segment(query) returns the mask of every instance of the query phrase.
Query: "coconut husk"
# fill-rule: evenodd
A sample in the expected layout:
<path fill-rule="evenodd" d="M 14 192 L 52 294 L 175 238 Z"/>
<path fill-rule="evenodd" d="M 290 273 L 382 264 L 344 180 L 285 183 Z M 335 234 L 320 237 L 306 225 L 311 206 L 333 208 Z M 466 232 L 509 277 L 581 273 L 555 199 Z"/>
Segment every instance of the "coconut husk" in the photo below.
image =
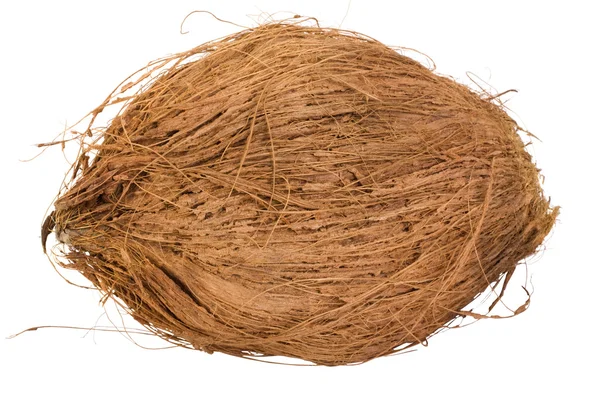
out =
<path fill-rule="evenodd" d="M 43 230 L 44 243 L 51 230 L 59 240 L 60 266 L 80 272 L 108 298 L 113 298 L 140 323 L 159 336 L 181 346 L 244 357 L 279 355 L 330 365 L 359 363 L 417 345 L 463 316 L 478 316 L 465 308 L 491 286 L 498 301 L 519 263 L 537 250 L 552 227 L 558 212 L 542 194 L 540 175 L 519 134 L 519 127 L 496 98 L 473 90 L 368 37 L 352 32 L 293 23 L 271 23 L 153 62 L 117 88 L 93 113 L 89 129 L 81 134 L 81 152 Z M 93 122 L 113 103 L 124 106 L 105 128 Z"/>

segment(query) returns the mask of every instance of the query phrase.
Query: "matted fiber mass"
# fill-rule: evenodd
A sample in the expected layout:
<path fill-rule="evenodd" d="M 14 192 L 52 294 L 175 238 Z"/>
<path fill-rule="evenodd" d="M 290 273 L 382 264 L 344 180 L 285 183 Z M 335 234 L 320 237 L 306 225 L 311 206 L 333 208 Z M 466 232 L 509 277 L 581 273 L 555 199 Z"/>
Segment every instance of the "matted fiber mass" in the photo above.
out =
<path fill-rule="evenodd" d="M 240 356 L 267 355 L 289 356 L 327 365 L 359 363 L 416 345 L 466 313 L 461 311 L 489 286 L 509 279 L 519 262 L 536 251 L 553 225 L 559 208 L 551 208 L 540 187 L 538 171 L 518 134 L 519 127 L 495 100 L 430 71 L 421 64 L 376 41 L 356 33 L 273 22 L 150 64 L 160 75 L 144 75 L 136 92 L 126 97 L 130 82 L 116 92 L 92 114 L 95 118 L 110 102 L 127 101 L 107 128 L 87 131 L 93 138 L 84 143 L 71 180 L 60 195 L 42 236 L 54 229 L 64 253 L 58 260 L 63 267 L 79 271 L 105 294 L 114 297 L 139 322 L 163 338 L 182 346 Z"/>

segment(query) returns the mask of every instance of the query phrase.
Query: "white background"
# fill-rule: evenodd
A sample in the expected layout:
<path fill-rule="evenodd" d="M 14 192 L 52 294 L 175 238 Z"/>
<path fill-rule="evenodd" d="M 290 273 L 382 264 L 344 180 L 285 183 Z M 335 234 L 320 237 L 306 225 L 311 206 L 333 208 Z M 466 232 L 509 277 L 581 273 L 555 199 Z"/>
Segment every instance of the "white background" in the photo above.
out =
<path fill-rule="evenodd" d="M 0 153 L 1 188 L 0 361 L 0 399 L 56 398 L 67 399 L 249 398 L 458 398 L 462 399 L 551 398 L 598 399 L 598 288 L 599 274 L 598 247 L 599 98 L 598 23 L 594 2 L 574 1 L 431 2 L 358 0 L 348 1 L 248 1 L 101 1 L 5 1 L 0 7 Z M 542 140 L 533 144 L 534 157 L 546 178 L 544 189 L 562 209 L 557 227 L 546 243 L 545 253 L 529 264 L 535 290 L 529 311 L 509 320 L 488 320 L 435 336 L 428 347 L 408 354 L 380 359 L 355 367 L 288 367 L 181 349 L 153 351 L 141 349 L 119 334 L 47 328 L 9 340 L 3 338 L 35 325 L 65 325 L 83 327 L 108 324 L 95 292 L 70 286 L 55 272 L 41 251 L 39 232 L 44 212 L 55 196 L 67 164 L 57 146 L 30 163 L 19 162 L 38 154 L 33 144 L 52 140 L 68 123 L 72 123 L 99 104 L 113 87 L 129 74 L 151 60 L 233 32 L 238 28 L 195 13 L 184 25 L 189 34 L 179 35 L 180 22 L 191 10 L 208 10 L 227 20 L 251 27 L 261 12 L 285 11 L 319 18 L 323 26 L 336 26 L 365 33 L 387 44 L 417 48 L 435 60 L 438 71 L 468 83 L 467 71 L 472 72 L 499 91 L 516 88 L 520 93 L 506 96 L 519 121 Z"/>

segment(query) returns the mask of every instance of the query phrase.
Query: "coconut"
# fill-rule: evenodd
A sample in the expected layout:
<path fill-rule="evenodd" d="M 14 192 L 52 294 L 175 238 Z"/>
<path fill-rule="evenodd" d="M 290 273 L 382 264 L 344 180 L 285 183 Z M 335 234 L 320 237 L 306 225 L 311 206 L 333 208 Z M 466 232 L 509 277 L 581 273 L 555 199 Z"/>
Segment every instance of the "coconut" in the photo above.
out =
<path fill-rule="evenodd" d="M 43 243 L 53 230 L 62 254 L 56 259 L 62 267 L 78 271 L 108 298 L 113 298 L 140 323 L 159 336 L 180 346 L 244 357 L 284 355 L 326 365 L 360 363 L 419 344 L 463 317 L 480 315 L 465 308 L 487 289 L 499 300 L 521 260 L 535 253 L 552 227 L 559 209 L 550 205 L 540 187 L 540 173 L 524 146 L 519 127 L 495 96 L 474 91 L 371 38 L 353 32 L 280 22 L 259 26 L 154 62 L 121 86 L 91 114 L 90 128 L 82 134 L 80 155 L 42 230 Z M 95 126 L 94 119 L 115 103 L 123 106 L 106 127 Z"/>

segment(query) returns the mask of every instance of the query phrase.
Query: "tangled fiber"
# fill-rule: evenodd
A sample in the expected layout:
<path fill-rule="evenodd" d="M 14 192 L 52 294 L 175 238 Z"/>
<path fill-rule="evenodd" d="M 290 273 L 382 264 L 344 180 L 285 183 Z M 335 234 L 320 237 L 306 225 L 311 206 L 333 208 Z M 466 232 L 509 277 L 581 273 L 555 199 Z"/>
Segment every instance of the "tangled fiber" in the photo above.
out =
<path fill-rule="evenodd" d="M 497 303 L 520 261 L 535 253 L 554 223 L 559 208 L 552 208 L 541 190 L 539 174 L 519 135 L 519 128 L 494 96 L 475 92 L 372 39 L 353 32 L 280 22 L 260 26 L 151 63 L 123 84 L 93 113 L 89 129 L 81 134 L 80 154 L 42 230 L 43 242 L 52 230 L 58 239 L 60 265 L 80 272 L 107 297 L 116 299 L 136 320 L 160 337 L 181 346 L 239 356 L 288 356 L 326 365 L 359 363 L 417 345 L 462 317 L 478 315 L 465 308 L 491 286 Z M 122 106 L 106 127 L 94 126 L 96 117 L 114 104 Z"/>

